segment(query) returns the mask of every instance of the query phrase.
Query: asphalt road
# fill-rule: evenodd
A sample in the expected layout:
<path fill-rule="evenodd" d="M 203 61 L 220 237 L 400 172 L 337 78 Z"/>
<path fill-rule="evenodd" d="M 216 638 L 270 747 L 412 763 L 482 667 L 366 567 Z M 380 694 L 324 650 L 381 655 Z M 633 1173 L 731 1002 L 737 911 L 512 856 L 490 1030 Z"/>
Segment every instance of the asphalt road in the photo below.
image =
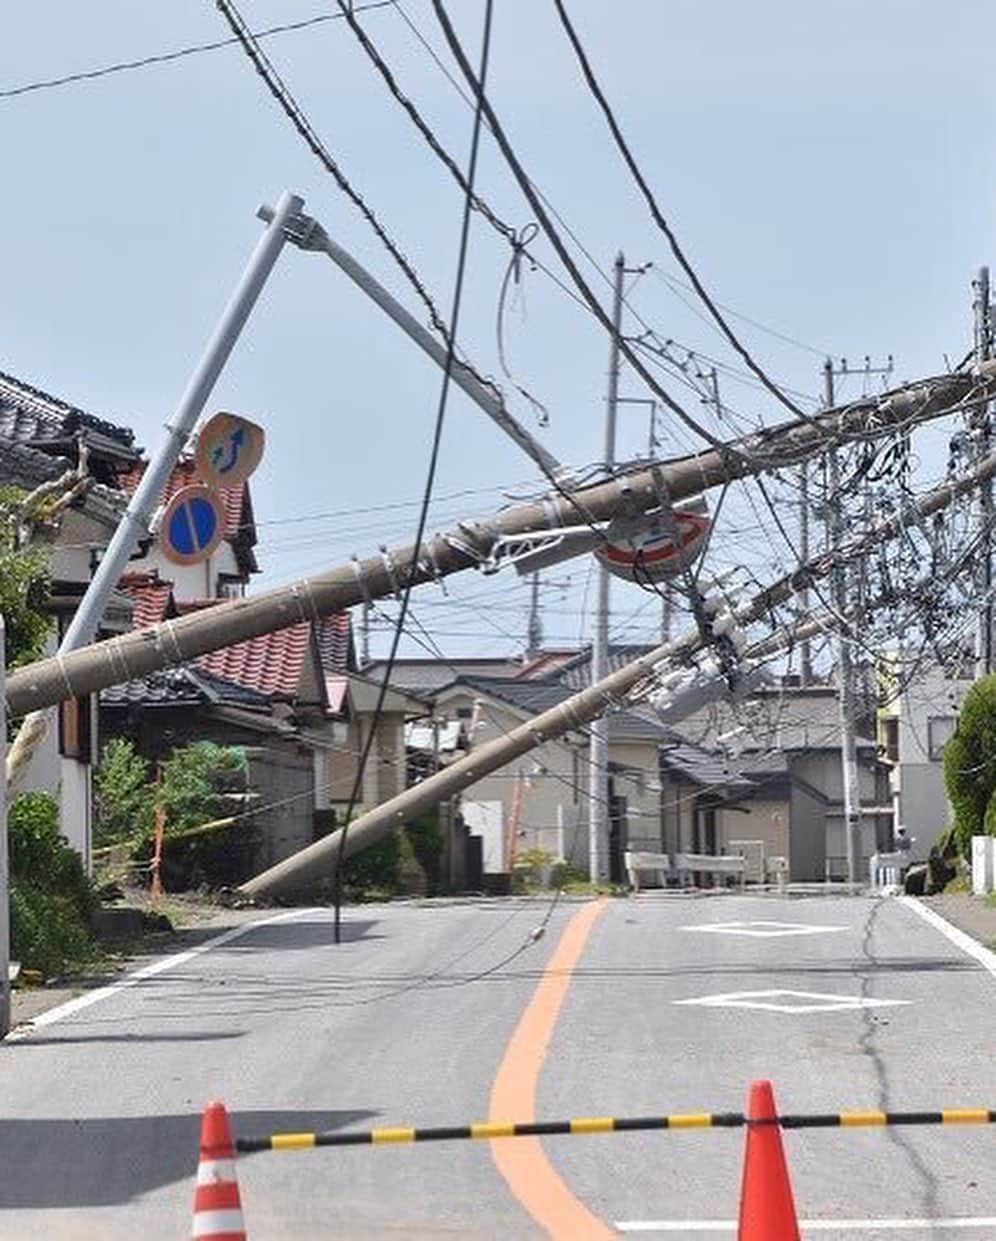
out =
<path fill-rule="evenodd" d="M 516 1028 L 565 929 L 586 906 L 563 902 L 554 910 L 546 937 L 512 958 L 546 910 L 542 903 L 511 901 L 422 906 L 374 906 L 347 911 L 348 943 L 335 948 L 329 911 L 298 911 L 166 967 L 0 1047 L 0 1240 L 122 1238 L 158 1241 L 189 1236 L 200 1108 L 213 1097 L 225 1100 L 240 1134 L 405 1124 L 460 1124 L 487 1117 L 492 1087 Z M 567 992 L 539 1074 L 539 1118 L 742 1110 L 749 1080 L 771 1078 L 781 1111 L 832 1111 L 856 1108 L 907 1110 L 996 1105 L 992 1047 L 996 978 L 901 902 L 858 899 L 649 895 L 604 903 L 572 973 L 545 979 Z M 543 1186 L 505 1183 L 485 1141 L 264 1153 L 239 1158 L 239 1177 L 250 1238 L 527 1238 L 545 1235 L 529 1214 Z M 832 1238 L 877 1237 L 996 1238 L 996 1127 L 794 1131 L 785 1138 L 800 1218 L 821 1223 L 803 1234 Z M 737 1208 L 743 1135 L 732 1130 L 548 1138 L 542 1146 L 565 1191 L 612 1229 L 666 1236 L 730 1235 Z"/>

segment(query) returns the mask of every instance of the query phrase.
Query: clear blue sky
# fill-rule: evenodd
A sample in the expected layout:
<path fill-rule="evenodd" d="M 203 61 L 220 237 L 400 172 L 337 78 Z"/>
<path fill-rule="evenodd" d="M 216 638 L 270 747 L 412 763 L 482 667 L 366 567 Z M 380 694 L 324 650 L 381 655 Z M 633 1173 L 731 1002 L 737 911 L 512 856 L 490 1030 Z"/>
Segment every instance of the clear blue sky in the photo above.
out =
<path fill-rule="evenodd" d="M 996 6 L 977 0 L 941 5 L 884 0 L 808 5 L 572 0 L 569 7 L 639 160 L 702 277 L 721 301 L 817 350 L 810 353 L 735 319 L 747 343 L 773 374 L 797 389 L 817 394 L 822 350 L 853 359 L 894 353 L 899 377 L 938 372 L 970 346 L 972 277 L 979 264 L 996 258 L 996 165 L 991 50 L 996 44 Z M 0 100 L 5 189 L 0 197 L 0 368 L 136 430 L 151 448 L 258 234 L 255 205 L 295 188 L 330 231 L 417 311 L 385 253 L 288 125 L 239 49 L 230 47 L 158 66 Z M 261 419 L 269 430 L 268 454 L 254 482 L 265 585 L 287 580 L 413 533 L 415 507 L 313 518 L 417 499 L 421 491 L 439 375 L 325 260 L 288 249 L 211 403 Z M 606 270 L 621 247 L 630 262 L 655 264 L 633 289 L 632 303 L 660 333 L 733 364 L 731 353 L 664 280 L 677 274 L 583 86 L 549 0 L 507 0 L 496 5 L 491 97 L 530 173 Z M 462 200 L 374 74 L 343 21 L 270 38 L 264 45 L 323 137 L 418 268 L 441 306 L 449 306 Z M 8 12 L 0 58 L 0 90 L 225 37 L 229 31 L 212 3 L 39 0 Z M 551 411 L 544 441 L 577 466 L 600 456 L 607 343 L 593 323 L 540 272 L 529 273 L 505 320 L 508 352 L 515 374 Z M 501 489 L 535 472 L 466 399 L 456 393 L 449 409 L 437 493 L 481 492 L 434 505 L 435 522 L 493 507 Z M 514 580 L 472 580 L 417 597 L 416 612 L 449 654 L 515 646 L 524 633 L 526 590 Z M 471 113 L 391 6 L 361 18 L 409 92 L 462 163 L 468 151 Z M 494 311 L 508 250 L 481 222 L 475 223 L 461 344 L 482 371 L 498 374 Z M 548 642 L 570 641 L 587 632 L 585 566 L 574 567 L 570 592 L 549 591 Z M 492 146 L 486 144 L 479 189 L 517 227 L 531 219 Z M 240 8 L 254 29 L 334 10 L 330 0 L 246 0 Z M 635 587 L 616 590 L 616 634 L 636 639 L 653 633 L 656 608 Z M 772 398 L 734 377 L 724 380 L 723 398 L 749 422 L 780 417 Z M 642 450 L 646 413 L 636 405 L 621 413 L 620 456 Z M 483 8 L 481 0 L 450 4 L 475 59 Z M 426 38 L 444 54 L 428 0 L 401 0 Z M 685 433 L 665 442 L 672 453 L 693 445 Z M 749 543 L 749 508 L 733 510 Z M 536 430 L 529 408 L 515 401 L 516 412 Z M 646 395 L 628 378 L 626 395 Z"/>

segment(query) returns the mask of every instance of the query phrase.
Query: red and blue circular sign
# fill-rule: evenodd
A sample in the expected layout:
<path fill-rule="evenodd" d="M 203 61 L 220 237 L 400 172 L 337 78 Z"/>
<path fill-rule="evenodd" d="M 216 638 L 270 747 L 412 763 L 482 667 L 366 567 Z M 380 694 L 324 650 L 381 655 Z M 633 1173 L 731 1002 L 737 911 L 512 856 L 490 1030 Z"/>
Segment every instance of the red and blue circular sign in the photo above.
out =
<path fill-rule="evenodd" d="M 201 562 L 213 554 L 223 538 L 225 514 L 221 498 L 208 487 L 198 484 L 184 487 L 175 494 L 165 508 L 160 528 L 160 544 L 163 555 L 171 562 L 180 565 L 189 565 Z"/>

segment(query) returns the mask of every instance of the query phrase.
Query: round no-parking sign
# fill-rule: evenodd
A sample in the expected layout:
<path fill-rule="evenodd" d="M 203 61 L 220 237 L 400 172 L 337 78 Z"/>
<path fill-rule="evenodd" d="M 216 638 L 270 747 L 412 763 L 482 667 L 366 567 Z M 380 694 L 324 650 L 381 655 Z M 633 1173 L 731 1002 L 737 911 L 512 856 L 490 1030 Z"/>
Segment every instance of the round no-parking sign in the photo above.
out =
<path fill-rule="evenodd" d="M 189 565 L 203 561 L 216 550 L 224 534 L 224 510 L 220 497 L 205 485 L 190 485 L 179 490 L 166 505 L 160 528 L 160 542 L 163 555 L 174 564 Z"/>

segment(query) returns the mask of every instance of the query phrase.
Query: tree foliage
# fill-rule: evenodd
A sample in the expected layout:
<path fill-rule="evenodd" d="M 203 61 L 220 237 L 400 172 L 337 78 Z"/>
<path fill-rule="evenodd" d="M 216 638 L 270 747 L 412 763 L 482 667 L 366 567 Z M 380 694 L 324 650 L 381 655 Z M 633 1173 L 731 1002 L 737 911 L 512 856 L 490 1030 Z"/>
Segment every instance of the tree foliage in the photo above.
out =
<path fill-rule="evenodd" d="M 959 714 L 956 730 L 943 749 L 943 769 L 945 788 L 954 813 L 954 830 L 960 851 L 967 856 L 971 846 L 971 836 L 996 832 L 996 812 L 989 812 L 996 790 L 996 674 L 978 679 L 966 693 Z"/>
<path fill-rule="evenodd" d="M 104 747 L 94 774 L 94 840 L 99 845 L 108 845 L 146 835 L 151 830 L 153 819 L 153 790 L 150 786 L 150 766 L 127 738 L 111 738 Z"/>
<path fill-rule="evenodd" d="M 246 763 L 244 753 L 239 748 L 222 746 L 208 741 L 202 741 L 174 750 L 162 765 L 162 777 L 157 796 L 165 811 L 167 834 L 182 832 L 223 816 L 226 812 L 223 794 L 234 789 L 243 789 L 245 785 Z"/>
<path fill-rule="evenodd" d="M 5 624 L 5 664 L 7 668 L 19 667 L 40 657 L 53 624 L 44 609 L 50 586 L 49 553 L 45 545 L 25 544 L 21 503 L 25 494 L 16 488 L 4 487 L 0 489 L 0 608 Z"/>
<path fill-rule="evenodd" d="M 162 763 L 158 780 L 153 780 L 151 766 L 127 738 L 113 738 L 104 748 L 95 774 L 97 837 L 102 844 L 147 839 L 152 832 L 156 805 L 164 808 L 166 836 L 176 835 L 224 816 L 226 812 L 224 794 L 233 789 L 245 789 L 246 759 L 240 749 L 203 741 L 175 749 Z"/>

